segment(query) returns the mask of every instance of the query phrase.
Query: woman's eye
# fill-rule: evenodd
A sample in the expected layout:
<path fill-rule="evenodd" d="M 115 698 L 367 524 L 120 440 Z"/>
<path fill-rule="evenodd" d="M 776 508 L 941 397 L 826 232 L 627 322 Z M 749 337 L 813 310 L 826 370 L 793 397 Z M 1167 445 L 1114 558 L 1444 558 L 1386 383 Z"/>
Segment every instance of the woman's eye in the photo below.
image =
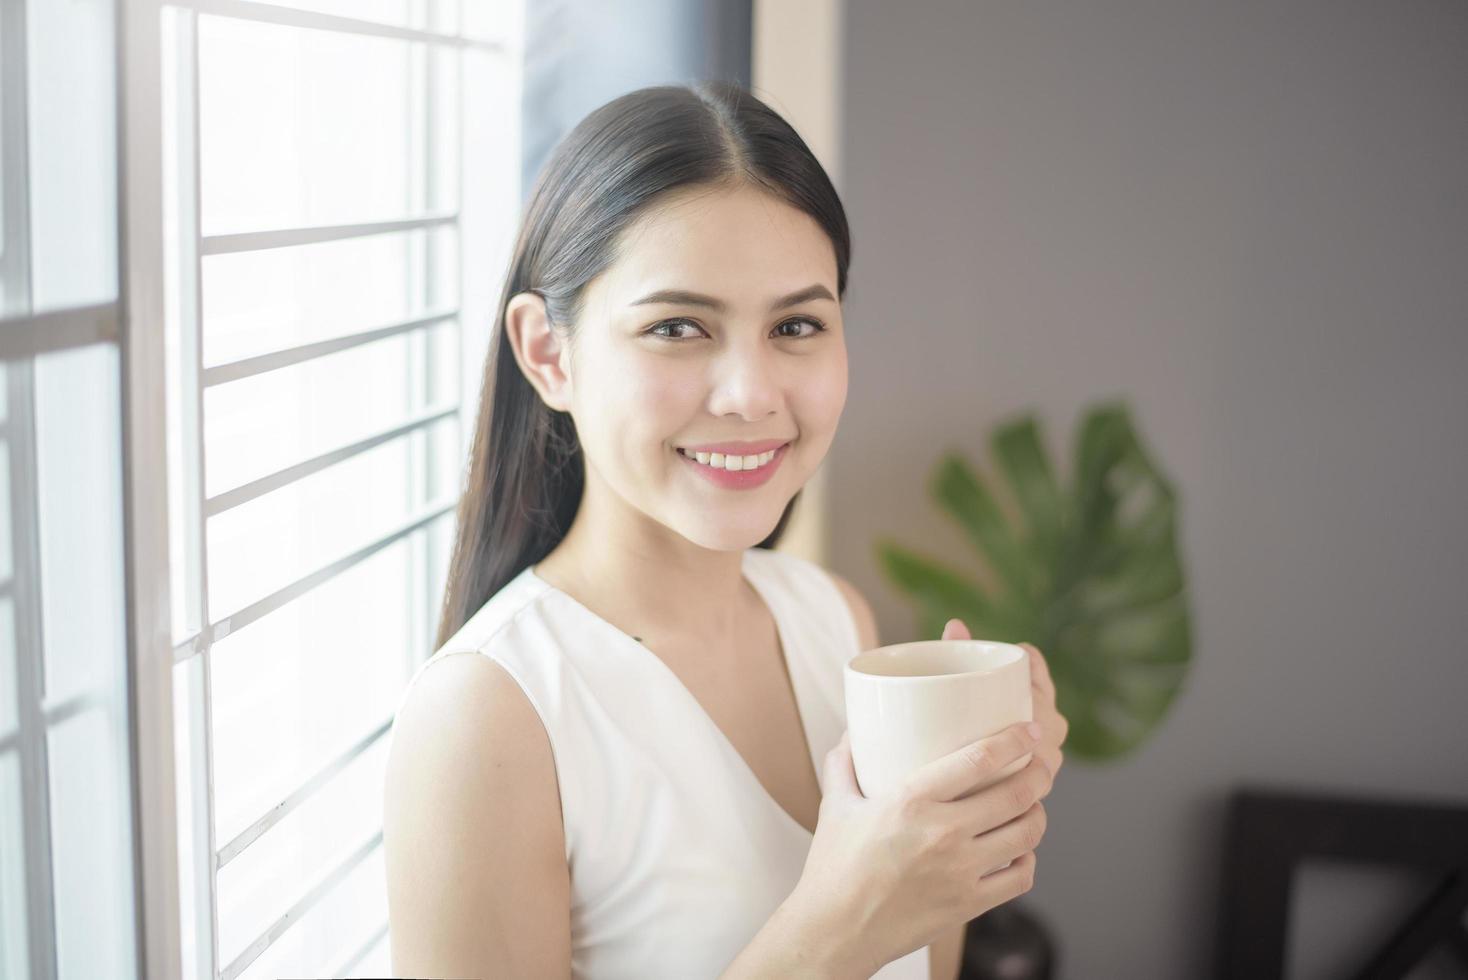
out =
<path fill-rule="evenodd" d="M 812 336 L 827 329 L 819 321 L 806 317 L 798 317 L 793 319 L 785 321 L 778 326 L 775 330 L 780 330 L 788 326 L 798 325 L 803 323 L 812 325 L 813 329 L 810 333 L 802 335 L 786 333 L 782 336 L 795 338 Z"/>
<path fill-rule="evenodd" d="M 682 339 L 682 337 L 667 333 L 662 332 L 663 328 L 677 328 L 685 326 L 692 327 L 698 326 L 691 321 L 677 319 L 660 322 L 649 329 L 648 333 L 670 339 Z"/>
<path fill-rule="evenodd" d="M 774 329 L 779 337 L 793 339 L 801 339 L 812 336 L 827 329 L 820 322 L 808 317 L 798 317 L 783 322 Z M 673 319 L 660 322 L 648 330 L 649 334 L 675 340 L 684 339 L 685 335 L 668 332 L 684 327 L 703 329 L 692 321 L 684 319 Z M 782 332 L 786 327 L 797 326 L 803 323 L 810 325 L 813 329 L 806 334 Z"/>

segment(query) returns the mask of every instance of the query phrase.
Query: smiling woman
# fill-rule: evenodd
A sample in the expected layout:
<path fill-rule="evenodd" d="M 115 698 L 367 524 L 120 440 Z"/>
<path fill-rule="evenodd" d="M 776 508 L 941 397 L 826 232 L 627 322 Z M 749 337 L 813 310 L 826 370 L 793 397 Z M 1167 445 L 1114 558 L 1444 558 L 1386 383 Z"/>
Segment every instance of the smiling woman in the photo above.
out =
<path fill-rule="evenodd" d="M 593 111 L 554 151 L 531 196 L 500 302 L 435 653 L 412 677 L 395 716 L 384 820 L 394 969 L 410 975 L 742 977 L 815 973 L 927 979 L 930 944 L 968 918 L 944 888 L 913 886 L 928 874 L 915 861 L 878 882 L 838 889 L 808 883 L 850 878 L 848 861 L 879 868 L 912 837 L 890 803 L 860 799 L 839 750 L 845 725 L 841 670 L 864 636 L 836 578 L 809 560 L 773 550 L 799 496 L 829 450 L 847 397 L 848 365 L 841 305 L 851 247 L 844 210 L 827 175 L 790 124 L 745 90 L 728 84 L 636 90 Z"/>
<path fill-rule="evenodd" d="M 590 464 L 587 513 L 542 561 L 542 570 L 568 578 L 585 576 L 589 560 L 622 565 L 622 553 L 647 553 L 646 538 L 675 529 L 683 540 L 728 557 L 764 538 L 820 462 L 835 432 L 846 395 L 847 366 L 834 251 L 829 236 L 813 218 L 762 188 L 727 180 L 717 185 L 670 189 L 625 233 L 616 261 L 585 286 L 574 322 L 553 321 L 542 297 L 527 291 L 510 299 L 505 326 L 516 358 L 544 404 L 573 418 L 580 450 Z M 720 617 L 738 583 L 728 575 L 682 607 L 685 622 Z M 666 467 L 657 461 L 678 448 L 706 449 L 705 465 Z M 761 490 L 711 504 L 710 489 Z M 653 289 L 648 285 L 671 280 L 698 286 Z M 786 446 L 779 455 L 761 466 L 760 453 Z M 597 548 L 586 548 L 587 528 L 594 529 Z"/>

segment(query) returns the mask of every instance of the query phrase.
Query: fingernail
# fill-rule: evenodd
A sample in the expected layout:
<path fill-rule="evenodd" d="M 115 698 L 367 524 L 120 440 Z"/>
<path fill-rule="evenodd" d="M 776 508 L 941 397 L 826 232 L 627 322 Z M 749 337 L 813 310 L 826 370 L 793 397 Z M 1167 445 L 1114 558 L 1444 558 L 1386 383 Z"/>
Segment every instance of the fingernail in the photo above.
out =
<path fill-rule="evenodd" d="M 1032 722 L 1027 724 L 1026 729 L 1032 739 L 1038 740 L 1042 733 L 1043 729 L 1040 723 Z"/>

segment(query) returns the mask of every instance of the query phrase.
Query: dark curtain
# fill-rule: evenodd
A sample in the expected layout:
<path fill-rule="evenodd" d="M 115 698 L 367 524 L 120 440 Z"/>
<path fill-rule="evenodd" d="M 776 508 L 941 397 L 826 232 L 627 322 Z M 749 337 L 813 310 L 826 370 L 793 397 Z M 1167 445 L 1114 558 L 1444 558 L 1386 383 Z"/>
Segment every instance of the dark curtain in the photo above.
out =
<path fill-rule="evenodd" d="M 752 0 L 526 0 L 524 74 L 522 97 L 522 203 L 527 199 L 539 170 L 556 142 L 592 109 L 623 93 L 650 85 L 676 84 L 715 79 L 751 84 Z"/>

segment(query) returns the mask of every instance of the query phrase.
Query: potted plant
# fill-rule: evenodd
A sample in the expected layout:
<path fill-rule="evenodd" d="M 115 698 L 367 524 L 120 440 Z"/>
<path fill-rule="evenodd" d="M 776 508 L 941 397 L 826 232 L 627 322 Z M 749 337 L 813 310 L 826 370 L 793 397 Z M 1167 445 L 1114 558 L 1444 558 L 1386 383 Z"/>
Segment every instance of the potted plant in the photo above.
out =
<path fill-rule="evenodd" d="M 916 604 L 920 636 L 939 636 L 948 618 L 962 618 L 974 638 L 1033 643 L 1043 652 L 1055 683 L 1057 707 L 1070 724 L 1065 757 L 1095 764 L 1123 757 L 1141 744 L 1163 719 L 1182 685 L 1191 660 L 1192 640 L 1184 571 L 1177 546 L 1177 492 L 1143 448 L 1124 402 L 1094 405 L 1084 416 L 1075 444 L 1071 485 L 1062 488 L 1043 448 L 1038 423 L 1032 414 L 998 426 L 989 438 L 992 457 L 1007 486 L 1008 512 L 978 473 L 954 450 L 942 455 L 927 485 L 933 501 L 961 530 L 988 571 L 991 585 L 884 538 L 876 543 L 876 556 L 886 578 Z M 1049 976 L 1054 947 L 1037 920 L 1010 902 L 969 923 L 963 980 Z"/>

